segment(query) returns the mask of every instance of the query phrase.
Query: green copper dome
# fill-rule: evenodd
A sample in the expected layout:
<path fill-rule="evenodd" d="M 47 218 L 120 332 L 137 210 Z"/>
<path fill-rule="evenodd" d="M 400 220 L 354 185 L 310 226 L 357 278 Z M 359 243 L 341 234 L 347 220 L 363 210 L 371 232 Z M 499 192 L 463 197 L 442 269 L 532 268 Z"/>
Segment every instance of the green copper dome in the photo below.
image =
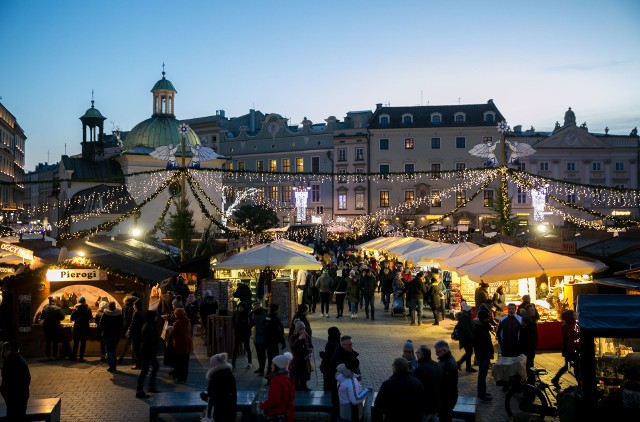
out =
<path fill-rule="evenodd" d="M 106 118 L 101 114 L 99 110 L 94 107 L 94 102 L 92 99 L 92 104 L 90 108 L 86 110 L 85 114 L 79 118 L 82 120 L 85 119 L 100 119 L 105 120 Z"/>
<path fill-rule="evenodd" d="M 177 92 L 173 85 L 170 81 L 166 79 L 164 75 L 164 70 L 162 79 L 157 82 L 156 83 L 152 89 L 151 92 L 158 90 L 163 90 Z"/>
<path fill-rule="evenodd" d="M 153 150 L 159 147 L 174 144 L 180 146 L 182 141 L 182 135 L 179 129 L 181 122 L 173 117 L 166 115 L 156 115 L 136 125 L 127 135 L 123 143 L 123 153 L 128 151 L 135 153 L 131 150 L 141 147 L 148 149 Z M 188 154 L 190 151 L 190 146 L 202 144 L 193 129 L 189 128 L 189 130 L 185 136 L 185 140 Z M 148 153 L 151 151 L 141 151 L 138 149 L 139 153 Z M 179 146 L 177 155 L 181 155 Z"/>

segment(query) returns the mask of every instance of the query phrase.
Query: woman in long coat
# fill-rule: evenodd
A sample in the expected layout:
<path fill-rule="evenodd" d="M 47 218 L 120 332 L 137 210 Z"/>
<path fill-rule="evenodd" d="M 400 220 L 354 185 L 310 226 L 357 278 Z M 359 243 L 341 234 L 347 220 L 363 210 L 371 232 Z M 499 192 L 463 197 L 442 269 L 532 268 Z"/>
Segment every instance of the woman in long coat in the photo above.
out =
<path fill-rule="evenodd" d="M 309 360 L 313 351 L 310 338 L 306 332 L 304 323 L 298 320 L 295 325 L 295 329 L 294 333 L 289 339 L 289 345 L 293 358 L 291 369 L 291 377 L 294 382 L 295 390 L 300 391 L 309 391 L 309 389 L 306 385 L 306 383 L 310 378 Z"/>

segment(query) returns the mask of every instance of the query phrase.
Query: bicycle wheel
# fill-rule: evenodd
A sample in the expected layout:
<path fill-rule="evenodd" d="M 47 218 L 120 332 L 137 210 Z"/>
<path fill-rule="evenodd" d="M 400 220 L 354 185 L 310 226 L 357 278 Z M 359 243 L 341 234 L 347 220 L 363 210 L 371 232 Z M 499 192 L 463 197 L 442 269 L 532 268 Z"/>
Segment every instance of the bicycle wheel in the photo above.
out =
<path fill-rule="evenodd" d="M 520 389 L 511 388 L 507 393 L 505 399 L 505 409 L 509 418 L 519 411 L 544 415 L 545 415 L 548 407 L 547 400 L 543 393 L 532 386 L 527 384 Z"/>

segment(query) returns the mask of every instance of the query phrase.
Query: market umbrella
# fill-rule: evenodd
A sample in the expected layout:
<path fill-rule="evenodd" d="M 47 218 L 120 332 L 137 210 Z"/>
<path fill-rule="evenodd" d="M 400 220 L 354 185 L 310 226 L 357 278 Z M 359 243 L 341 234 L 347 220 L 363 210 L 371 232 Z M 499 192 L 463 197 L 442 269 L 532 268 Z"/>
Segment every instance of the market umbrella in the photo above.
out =
<path fill-rule="evenodd" d="M 440 267 L 445 270 L 450 270 L 454 271 L 460 267 L 493 258 L 499 255 L 502 255 L 519 250 L 520 248 L 508 244 L 500 243 L 496 243 L 489 246 L 476 249 L 457 256 L 446 259 L 440 262 Z"/>
<path fill-rule="evenodd" d="M 391 238 L 389 239 L 394 239 L 390 241 L 377 246 L 377 249 L 388 253 L 391 248 L 398 247 L 398 246 L 410 243 L 415 238 L 411 237 L 394 237 L 396 238 Z"/>
<path fill-rule="evenodd" d="M 418 263 L 421 259 L 427 249 L 439 248 L 445 244 L 438 242 L 433 242 L 433 244 L 425 246 L 405 252 L 398 256 L 398 260 L 407 262 Z"/>
<path fill-rule="evenodd" d="M 460 267 L 457 271 L 459 275 L 466 275 L 472 280 L 490 282 L 521 279 L 545 275 L 549 277 L 556 276 L 589 274 L 606 269 L 606 265 L 599 261 L 588 261 L 534 248 L 525 247 L 513 252 L 498 256 L 491 259 Z"/>
<path fill-rule="evenodd" d="M 291 269 L 318 270 L 322 269 L 322 264 L 312 256 L 281 245 L 271 243 L 257 246 L 247 250 L 238 253 L 223 261 L 216 265 L 216 269 L 262 269 L 268 266 L 273 269 Z"/>
<path fill-rule="evenodd" d="M 281 238 L 271 242 L 274 244 L 279 244 L 301 252 L 306 253 L 308 254 L 313 253 L 313 248 L 300 244 L 300 243 L 283 238 Z"/>
<path fill-rule="evenodd" d="M 480 248 L 479 246 L 473 243 L 465 242 L 461 242 L 463 243 L 448 244 L 437 248 L 433 248 L 425 250 L 421 258 L 421 262 L 426 262 L 431 261 L 438 262 L 448 258 L 464 254 L 465 253 Z"/>
<path fill-rule="evenodd" d="M 385 240 L 389 237 L 381 236 L 356 246 L 357 249 L 366 249 L 379 243 L 384 241 Z"/>
<path fill-rule="evenodd" d="M 386 246 L 399 241 L 403 241 L 408 238 L 402 237 L 393 236 L 391 237 L 386 237 L 378 238 L 376 242 L 372 242 L 365 246 L 360 249 L 373 250 L 380 250 Z"/>
<path fill-rule="evenodd" d="M 437 242 L 420 238 L 411 238 L 411 240 L 392 246 L 386 251 L 391 254 L 400 255 L 406 254 L 416 250 L 421 249 L 425 247 L 432 247 L 433 245 L 437 245 Z"/>

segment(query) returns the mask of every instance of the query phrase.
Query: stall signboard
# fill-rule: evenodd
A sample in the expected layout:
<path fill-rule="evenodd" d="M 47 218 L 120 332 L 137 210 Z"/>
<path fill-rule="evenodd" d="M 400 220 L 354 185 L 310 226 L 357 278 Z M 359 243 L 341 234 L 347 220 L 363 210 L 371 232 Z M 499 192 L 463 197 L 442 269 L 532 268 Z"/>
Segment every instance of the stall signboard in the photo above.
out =
<path fill-rule="evenodd" d="M 47 281 L 52 282 L 79 281 L 92 281 L 96 280 L 103 281 L 107 280 L 107 273 L 99 269 L 48 269 L 46 276 Z"/>
<path fill-rule="evenodd" d="M 4 242 L 0 242 L 0 251 L 15 255 L 23 259 L 29 260 L 33 260 L 34 256 L 33 255 L 33 251 L 18 246 L 13 244 Z"/>

